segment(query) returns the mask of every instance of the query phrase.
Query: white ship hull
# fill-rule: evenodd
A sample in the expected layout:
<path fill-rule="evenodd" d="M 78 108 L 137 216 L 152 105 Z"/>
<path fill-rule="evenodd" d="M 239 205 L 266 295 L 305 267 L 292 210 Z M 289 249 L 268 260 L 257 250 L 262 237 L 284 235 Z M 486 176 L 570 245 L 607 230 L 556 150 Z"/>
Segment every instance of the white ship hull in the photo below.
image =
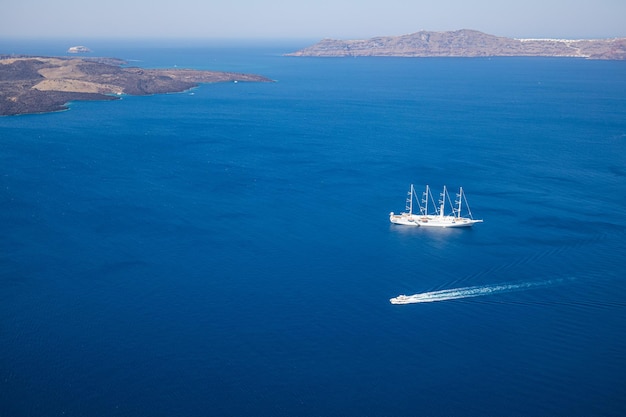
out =
<path fill-rule="evenodd" d="M 448 216 L 440 217 L 419 217 L 417 220 L 420 226 L 427 227 L 453 228 L 466 227 L 471 227 L 473 224 L 482 222 L 482 220 L 475 220 L 467 218 L 461 218 L 452 216 Z"/>
<path fill-rule="evenodd" d="M 390 299 L 390 303 L 393 304 L 408 304 L 412 303 L 412 298 L 408 296 L 404 295 L 400 295 L 396 297 Z"/>
<path fill-rule="evenodd" d="M 410 226 L 418 226 L 420 225 L 417 220 L 417 217 L 411 214 L 407 213 L 395 214 L 392 211 L 390 214 L 390 222 L 394 224 Z"/>

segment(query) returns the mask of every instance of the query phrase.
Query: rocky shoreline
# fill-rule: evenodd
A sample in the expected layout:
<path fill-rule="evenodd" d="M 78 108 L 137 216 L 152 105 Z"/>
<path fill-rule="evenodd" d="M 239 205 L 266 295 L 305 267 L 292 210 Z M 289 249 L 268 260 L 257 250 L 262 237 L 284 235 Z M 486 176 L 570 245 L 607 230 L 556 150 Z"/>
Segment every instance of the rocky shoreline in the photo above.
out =
<path fill-rule="evenodd" d="M 573 57 L 591 59 L 618 60 L 626 60 L 626 38 L 579 40 L 551 39 L 517 39 L 490 35 L 478 31 L 465 29 L 456 31 L 442 32 L 423 31 L 401 36 L 376 37 L 364 40 L 345 40 L 325 39 L 311 46 L 285 55 L 290 56 L 317 56 L 321 57 L 368 56 L 428 57 L 487 57 L 510 56 L 561 57 Z"/>
<path fill-rule="evenodd" d="M 272 82 L 269 78 L 258 75 L 215 71 L 205 71 L 185 69 L 147 69 L 135 67 L 123 67 L 124 61 L 112 58 L 80 58 L 17 56 L 0 56 L 0 115 L 12 115 L 53 112 L 67 109 L 67 103 L 73 101 L 106 100 L 114 100 L 123 95 L 147 95 L 185 91 L 203 83 L 226 82 Z"/>

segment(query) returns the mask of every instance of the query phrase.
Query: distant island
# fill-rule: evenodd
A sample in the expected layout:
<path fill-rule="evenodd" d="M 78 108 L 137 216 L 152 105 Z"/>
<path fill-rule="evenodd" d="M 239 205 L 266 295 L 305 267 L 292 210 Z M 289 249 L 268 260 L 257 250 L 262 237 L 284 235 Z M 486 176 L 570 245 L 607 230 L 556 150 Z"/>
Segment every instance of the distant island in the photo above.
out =
<path fill-rule="evenodd" d="M 19 56 L 0 56 L 0 115 L 11 115 L 52 112 L 67 109 L 67 103 L 71 101 L 98 100 L 114 100 L 125 94 L 130 95 L 146 95 L 186 91 L 203 83 L 248 81 L 249 82 L 272 82 L 268 78 L 258 75 L 225 72 L 182 69 L 147 69 L 135 67 L 123 67 L 124 61 L 112 58 L 82 58 Z"/>
<path fill-rule="evenodd" d="M 577 40 L 553 39 L 516 39 L 491 35 L 475 30 L 462 29 L 464 30 L 442 32 L 422 31 L 407 35 L 379 37 L 363 40 L 345 40 L 325 39 L 311 46 L 285 56 L 342 57 L 353 56 L 442 57 L 496 57 L 503 56 L 570 57 L 610 60 L 626 60 L 626 38 Z"/>

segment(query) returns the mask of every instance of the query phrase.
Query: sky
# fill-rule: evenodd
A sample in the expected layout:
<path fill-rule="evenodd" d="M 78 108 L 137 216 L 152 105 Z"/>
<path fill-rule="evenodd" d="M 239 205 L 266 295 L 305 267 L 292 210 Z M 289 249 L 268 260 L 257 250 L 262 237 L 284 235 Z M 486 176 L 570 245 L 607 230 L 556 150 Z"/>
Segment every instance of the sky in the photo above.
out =
<path fill-rule="evenodd" d="M 423 30 L 438 31 L 473 29 L 494 35 L 521 38 L 565 38 L 570 39 L 626 37 L 626 0 L 620 0 L 417 0 L 105 0 L 14 0 L 5 2 L 0 9 L 0 38 L 143 38 L 280 39 L 362 39 L 378 36 L 401 35 Z"/>

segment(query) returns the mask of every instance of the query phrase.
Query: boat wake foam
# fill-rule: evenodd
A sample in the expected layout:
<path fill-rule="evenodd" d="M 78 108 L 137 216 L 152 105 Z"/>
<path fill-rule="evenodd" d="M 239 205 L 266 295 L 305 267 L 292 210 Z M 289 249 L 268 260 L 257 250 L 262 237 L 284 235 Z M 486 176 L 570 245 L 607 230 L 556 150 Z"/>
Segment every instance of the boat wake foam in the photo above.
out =
<path fill-rule="evenodd" d="M 434 302 L 476 297 L 501 293 L 518 291 L 554 285 L 563 281 L 561 278 L 557 280 L 552 280 L 536 282 L 516 283 L 476 286 L 441 290 L 421 293 L 408 296 L 402 295 L 390 299 L 391 304 L 408 304 Z"/>

